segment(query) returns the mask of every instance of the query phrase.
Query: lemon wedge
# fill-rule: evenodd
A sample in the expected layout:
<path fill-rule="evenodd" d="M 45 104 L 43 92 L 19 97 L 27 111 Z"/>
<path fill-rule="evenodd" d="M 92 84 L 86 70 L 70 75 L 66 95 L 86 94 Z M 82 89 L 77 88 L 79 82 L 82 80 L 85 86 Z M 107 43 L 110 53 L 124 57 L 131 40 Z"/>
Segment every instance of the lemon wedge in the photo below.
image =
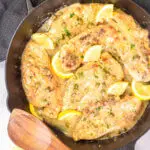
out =
<path fill-rule="evenodd" d="M 29 104 L 29 109 L 32 114 L 33 115 L 38 118 L 38 119 L 43 120 L 41 116 L 39 116 L 35 109 L 35 107 L 31 104 Z"/>
<path fill-rule="evenodd" d="M 132 83 L 132 90 L 135 96 L 139 98 L 141 100 L 150 100 L 150 84 L 142 83 L 143 82 L 138 82 L 133 80 Z"/>
<path fill-rule="evenodd" d="M 54 49 L 54 44 L 52 40 L 51 40 L 47 34 L 43 33 L 36 33 L 32 35 L 31 39 L 41 46 L 47 49 Z"/>
<path fill-rule="evenodd" d="M 100 57 L 102 49 L 102 46 L 100 45 L 95 45 L 91 47 L 86 51 L 86 52 L 84 56 L 84 57 L 83 61 L 85 62 L 94 61 L 98 61 L 98 60 Z"/>
<path fill-rule="evenodd" d="M 64 111 L 63 111 L 58 114 L 58 118 L 56 119 L 61 120 L 69 120 L 70 118 L 77 117 L 81 116 L 83 114 L 81 112 L 74 110 L 69 109 Z"/>
<path fill-rule="evenodd" d="M 96 23 L 104 21 L 102 20 L 104 19 L 109 20 L 107 19 L 112 18 L 113 14 L 114 5 L 112 4 L 106 4 L 108 5 L 103 5 L 105 6 L 101 8 L 103 9 L 100 9 L 96 16 Z"/>
<path fill-rule="evenodd" d="M 62 67 L 61 67 L 60 52 L 59 51 L 53 56 L 52 63 L 52 67 L 53 71 L 57 74 L 56 75 L 62 78 L 69 78 L 73 76 L 73 74 L 74 73 L 68 72 L 63 71 Z"/>
<path fill-rule="evenodd" d="M 114 95 L 118 96 L 122 95 L 125 91 L 128 85 L 128 82 L 118 82 L 116 83 L 115 83 L 109 87 L 107 93 L 110 95 Z"/>
<path fill-rule="evenodd" d="M 61 122 L 61 126 L 59 126 L 62 131 L 63 128 L 63 132 L 67 135 L 70 136 L 68 135 L 72 135 L 72 133 L 74 126 L 77 122 L 78 120 L 82 115 L 82 113 L 78 111 L 71 109 L 67 109 L 69 110 L 65 110 L 59 113 L 57 118 L 57 122 L 60 124 Z"/>

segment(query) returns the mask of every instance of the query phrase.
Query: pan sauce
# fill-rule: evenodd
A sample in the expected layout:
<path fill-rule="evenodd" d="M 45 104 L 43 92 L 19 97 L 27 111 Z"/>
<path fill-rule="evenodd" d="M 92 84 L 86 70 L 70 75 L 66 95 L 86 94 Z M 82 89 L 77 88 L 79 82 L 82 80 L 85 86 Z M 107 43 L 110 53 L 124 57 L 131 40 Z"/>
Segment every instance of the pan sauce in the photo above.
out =
<path fill-rule="evenodd" d="M 38 31 L 52 41 L 48 46 L 42 44 L 39 39 L 37 40 L 33 35 L 31 39 L 28 43 L 24 51 L 22 58 L 22 83 L 28 100 L 35 108 L 39 116 L 40 116 L 47 122 L 57 127 L 67 135 L 72 137 L 75 141 L 83 139 L 85 140 L 96 139 L 101 139 L 110 138 L 126 132 L 133 127 L 143 114 L 147 105 L 147 102 L 142 102 L 132 94 L 130 83 L 123 95 L 119 96 L 110 95 L 106 92 L 110 86 L 117 82 L 124 81 L 131 83 L 132 79 L 144 82 L 150 81 L 149 54 L 149 47 L 148 32 L 140 27 L 134 20 L 132 16 L 128 15 L 119 9 L 114 9 L 112 18 L 104 18 L 99 22 L 95 22 L 98 12 L 105 6 L 102 4 L 74 4 L 60 10 L 47 21 L 43 25 Z M 74 73 L 71 77 L 66 79 L 62 78 L 53 70 L 52 62 L 52 58 L 59 50 L 63 69 L 67 72 Z M 95 45 L 102 45 L 102 52 L 100 57 L 97 61 L 83 62 L 86 53 L 90 47 Z M 65 121 L 58 119 L 59 114 L 66 110 L 75 110 L 82 113 L 80 115 L 74 116 Z"/>

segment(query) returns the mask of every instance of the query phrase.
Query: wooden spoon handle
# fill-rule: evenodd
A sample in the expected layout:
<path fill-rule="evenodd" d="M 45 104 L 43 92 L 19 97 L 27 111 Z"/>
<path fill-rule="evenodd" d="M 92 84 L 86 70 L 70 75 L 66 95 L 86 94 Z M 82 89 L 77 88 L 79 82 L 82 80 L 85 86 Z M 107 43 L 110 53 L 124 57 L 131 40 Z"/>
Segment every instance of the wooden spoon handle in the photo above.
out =
<path fill-rule="evenodd" d="M 14 109 L 10 117 L 10 119 L 8 125 L 8 132 L 9 136 L 15 144 L 19 146 L 25 150 L 70 150 L 70 148 L 69 148 L 61 142 L 47 126 L 41 121 L 32 115 L 22 110 L 18 109 Z"/>

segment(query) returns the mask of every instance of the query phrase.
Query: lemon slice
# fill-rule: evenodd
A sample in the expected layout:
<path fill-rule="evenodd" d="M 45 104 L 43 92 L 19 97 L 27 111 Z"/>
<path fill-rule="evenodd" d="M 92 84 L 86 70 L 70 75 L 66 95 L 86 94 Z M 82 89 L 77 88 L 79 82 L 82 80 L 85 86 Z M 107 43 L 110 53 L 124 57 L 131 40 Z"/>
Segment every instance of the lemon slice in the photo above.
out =
<path fill-rule="evenodd" d="M 132 90 L 135 96 L 139 98 L 141 100 L 150 100 L 150 84 L 146 84 L 141 82 L 132 81 Z"/>
<path fill-rule="evenodd" d="M 58 118 L 58 120 L 67 120 L 71 118 L 75 117 L 79 116 L 78 117 L 82 115 L 82 113 L 78 111 L 69 109 L 64 111 L 63 111 L 59 113 Z"/>
<path fill-rule="evenodd" d="M 57 118 L 57 122 L 58 120 L 61 124 L 62 125 L 60 129 L 63 129 L 63 131 L 65 134 L 70 136 L 71 134 L 72 136 L 72 133 L 74 126 L 78 121 L 79 118 L 81 117 L 82 113 L 78 111 L 71 109 L 67 109 L 69 110 L 65 110 L 59 113 Z"/>
<path fill-rule="evenodd" d="M 47 34 L 43 33 L 36 33 L 32 35 L 31 39 L 37 43 L 38 44 L 47 49 L 54 49 L 54 45 L 52 40 L 51 40 Z"/>
<path fill-rule="evenodd" d="M 109 87 L 107 93 L 111 95 L 115 95 L 118 96 L 122 95 L 125 91 L 128 85 L 128 82 L 118 82 L 114 84 Z"/>
<path fill-rule="evenodd" d="M 102 20 L 104 19 L 109 20 L 107 19 L 112 18 L 113 14 L 114 5 L 112 4 L 108 4 L 106 5 L 101 9 L 99 11 L 96 16 L 96 23 L 104 21 Z"/>
<path fill-rule="evenodd" d="M 82 61 L 86 62 L 93 61 L 98 61 L 98 60 L 100 57 L 102 49 L 102 46 L 100 45 L 95 45 L 91 47 L 86 51 L 86 52 L 84 56 L 84 60 Z"/>
<path fill-rule="evenodd" d="M 60 52 L 58 52 L 53 56 L 52 63 L 52 68 L 56 74 L 58 76 L 62 78 L 69 78 L 73 76 L 73 74 L 74 73 L 68 72 L 63 71 L 62 67 L 61 67 Z"/>
<path fill-rule="evenodd" d="M 39 116 L 35 109 L 35 107 L 31 104 L 29 104 L 29 109 L 32 114 L 36 117 L 41 120 L 43 120 L 41 116 Z"/>

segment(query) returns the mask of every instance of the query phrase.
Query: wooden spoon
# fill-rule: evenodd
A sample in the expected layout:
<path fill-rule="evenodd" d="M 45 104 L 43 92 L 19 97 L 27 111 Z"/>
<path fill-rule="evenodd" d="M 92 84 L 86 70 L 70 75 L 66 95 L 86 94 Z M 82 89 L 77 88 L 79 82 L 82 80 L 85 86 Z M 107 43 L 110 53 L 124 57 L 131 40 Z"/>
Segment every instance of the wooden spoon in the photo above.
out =
<path fill-rule="evenodd" d="M 14 109 L 10 117 L 10 119 L 8 125 L 8 132 L 9 136 L 15 144 L 24 149 L 25 150 L 70 150 L 70 148 L 69 148 L 61 142 L 47 126 L 41 121 L 32 115 L 22 110 L 18 109 Z"/>

